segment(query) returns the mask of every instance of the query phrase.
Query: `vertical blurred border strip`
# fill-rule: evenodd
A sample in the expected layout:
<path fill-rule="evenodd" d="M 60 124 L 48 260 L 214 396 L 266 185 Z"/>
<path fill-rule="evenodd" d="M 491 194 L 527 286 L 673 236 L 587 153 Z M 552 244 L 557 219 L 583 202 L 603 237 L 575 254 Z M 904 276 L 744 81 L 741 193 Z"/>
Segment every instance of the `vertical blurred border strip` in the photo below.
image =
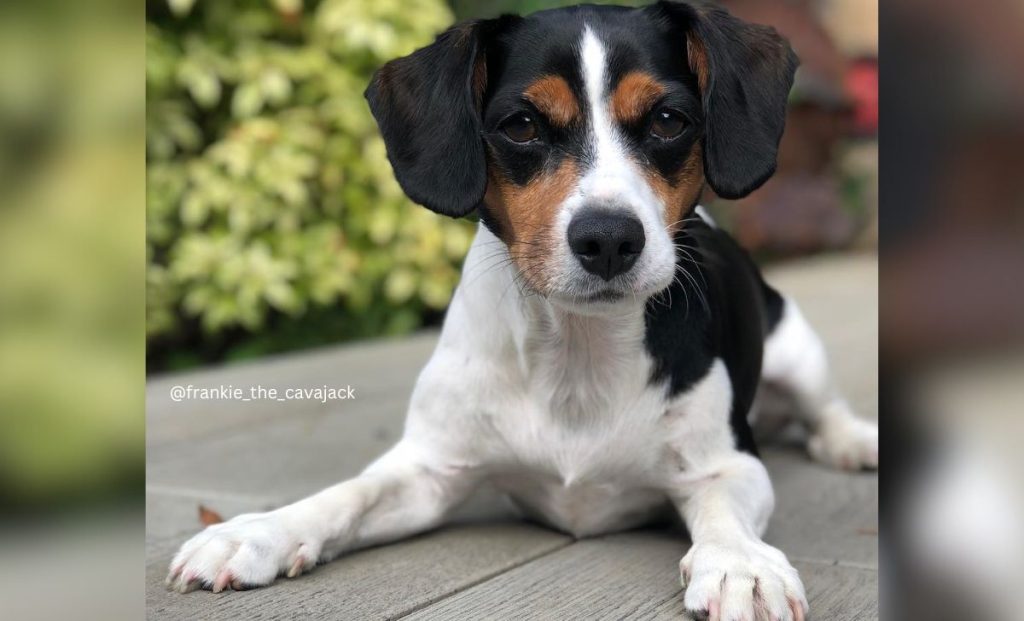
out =
<path fill-rule="evenodd" d="M 960 619 L 1006 621 L 1021 619 L 1024 608 L 1024 454 L 1019 447 L 1024 436 L 1024 4 L 1018 0 L 895 0 L 881 4 L 881 238 L 881 415 L 885 460 L 881 476 L 883 568 L 882 598 L 886 618 L 937 621 Z"/>
<path fill-rule="evenodd" d="M 144 360 L 144 18 L 145 4 L 128 0 L 87 2 L 46 1 L 0 4 L 0 619 L 140 619 L 143 610 Z"/>

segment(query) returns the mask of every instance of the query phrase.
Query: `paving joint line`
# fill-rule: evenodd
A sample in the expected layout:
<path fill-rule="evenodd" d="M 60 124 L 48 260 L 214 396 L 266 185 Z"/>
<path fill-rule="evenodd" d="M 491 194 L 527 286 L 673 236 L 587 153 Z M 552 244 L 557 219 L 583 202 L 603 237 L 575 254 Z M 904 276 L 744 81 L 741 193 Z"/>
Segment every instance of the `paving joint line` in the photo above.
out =
<path fill-rule="evenodd" d="M 574 538 L 543 552 L 484 575 L 477 579 L 460 586 L 448 593 L 443 594 L 416 605 L 407 610 L 388 618 L 392 620 L 401 619 L 439 603 L 455 595 L 483 584 L 509 572 L 567 548 L 577 542 Z"/>
<path fill-rule="evenodd" d="M 877 573 L 879 570 L 878 566 L 874 564 L 852 561 L 845 561 L 837 559 L 828 559 L 793 556 L 788 556 L 791 562 L 799 562 L 818 565 L 832 566 L 865 571 L 869 571 Z"/>

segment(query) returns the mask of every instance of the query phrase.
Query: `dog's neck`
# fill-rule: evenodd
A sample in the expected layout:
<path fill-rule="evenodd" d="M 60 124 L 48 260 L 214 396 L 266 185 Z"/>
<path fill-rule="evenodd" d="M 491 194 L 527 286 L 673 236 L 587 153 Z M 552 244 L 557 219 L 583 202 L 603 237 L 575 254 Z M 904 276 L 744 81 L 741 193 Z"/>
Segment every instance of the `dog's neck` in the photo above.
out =
<path fill-rule="evenodd" d="M 539 296 L 524 296 L 521 301 L 525 327 L 522 345 L 527 354 L 538 351 L 562 350 L 568 359 L 575 359 L 580 364 L 589 364 L 595 361 L 613 359 L 621 356 L 625 352 L 631 352 L 643 346 L 644 332 L 644 303 L 630 301 L 601 314 L 583 313 L 559 305 Z"/>
<path fill-rule="evenodd" d="M 560 308 L 543 298 L 531 296 L 523 299 L 525 323 L 522 339 L 517 344 L 521 367 L 533 391 L 550 404 L 552 412 L 567 420 L 581 421 L 598 413 L 614 411 L 626 395 L 642 388 L 650 376 L 644 344 L 645 327 L 642 305 L 633 306 L 608 315 L 584 315 Z"/>
<path fill-rule="evenodd" d="M 572 416 L 606 409 L 635 390 L 641 390 L 649 381 L 651 370 L 645 347 L 645 300 L 634 300 L 608 308 L 602 313 L 580 313 L 524 289 L 502 243 L 482 225 L 465 264 L 462 281 L 446 320 L 445 341 L 456 341 L 500 365 L 513 365 L 505 368 L 523 381 L 530 391 L 540 391 L 540 398 L 552 404 L 553 410 Z"/>

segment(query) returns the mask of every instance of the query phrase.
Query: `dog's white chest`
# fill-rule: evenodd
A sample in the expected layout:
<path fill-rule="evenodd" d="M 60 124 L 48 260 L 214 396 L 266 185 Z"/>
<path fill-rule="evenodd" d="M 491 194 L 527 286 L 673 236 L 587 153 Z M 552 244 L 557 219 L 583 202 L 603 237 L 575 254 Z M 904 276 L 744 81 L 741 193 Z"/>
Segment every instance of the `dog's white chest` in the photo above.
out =
<path fill-rule="evenodd" d="M 542 414 L 543 420 L 535 421 L 508 438 L 514 457 L 506 470 L 495 477 L 495 483 L 527 514 L 577 536 L 591 535 L 635 526 L 645 520 L 652 509 L 663 504 L 664 496 L 654 483 L 662 477 L 663 460 L 658 449 L 663 443 L 651 423 L 650 411 L 638 415 L 635 424 L 625 423 L 626 416 L 618 417 L 610 426 L 592 425 L 592 421 L 554 419 Z"/>
<path fill-rule="evenodd" d="M 667 400 L 664 385 L 650 382 L 650 362 L 639 356 L 616 370 L 617 381 L 609 385 L 597 385 L 586 378 L 601 379 L 603 371 L 579 366 L 574 375 L 562 377 L 571 383 L 567 387 L 554 382 L 557 374 L 549 370 L 518 386 L 511 399 L 511 406 L 495 419 L 495 429 L 510 454 L 493 479 L 527 514 L 580 537 L 633 527 L 647 521 L 653 512 L 665 505 L 665 484 L 676 477 L 684 479 L 698 473 L 707 453 L 731 449 L 727 420 L 729 393 L 727 374 L 721 362 L 713 364 L 706 377 L 684 393 Z"/>
<path fill-rule="evenodd" d="M 436 439 L 457 447 L 452 452 L 471 456 L 465 463 L 485 467 L 486 475 L 529 513 L 561 529 L 581 536 L 634 526 L 665 501 L 664 490 L 673 488 L 675 475 L 685 468 L 688 474 L 700 468 L 701 454 L 711 450 L 732 450 L 728 424 L 729 386 L 724 366 L 719 360 L 706 377 L 680 395 L 667 395 L 667 381 L 652 380 L 655 363 L 647 350 L 644 304 L 614 314 L 590 316 L 569 313 L 531 296 L 497 309 L 488 300 L 506 290 L 501 283 L 485 283 L 454 299 L 439 352 L 420 378 L 424 386 L 415 397 L 410 423 L 413 433 L 433 434 L 445 429 Z M 436 406 L 451 400 L 454 393 L 468 415 L 454 422 L 449 409 Z M 503 330 L 483 329 L 484 322 L 471 320 L 475 316 L 494 312 L 486 325 L 499 324 Z"/>
<path fill-rule="evenodd" d="M 507 470 L 494 477 L 496 482 L 525 512 L 563 530 L 581 536 L 625 528 L 642 523 L 653 509 L 664 504 L 664 494 L 655 490 L 663 475 L 665 435 L 661 420 L 666 408 L 663 386 L 649 384 L 650 363 L 638 349 L 633 359 L 622 359 L 615 368 L 596 368 L 589 360 L 575 359 L 576 351 L 546 366 L 541 364 L 524 375 L 513 400 L 519 407 L 501 418 L 497 427 L 511 453 Z"/>

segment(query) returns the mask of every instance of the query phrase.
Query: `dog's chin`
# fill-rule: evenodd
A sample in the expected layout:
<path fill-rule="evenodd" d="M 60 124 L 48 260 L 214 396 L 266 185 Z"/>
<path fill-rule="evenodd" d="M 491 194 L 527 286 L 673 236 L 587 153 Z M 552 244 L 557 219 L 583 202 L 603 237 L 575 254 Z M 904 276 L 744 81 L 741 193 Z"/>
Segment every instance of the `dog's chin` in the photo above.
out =
<path fill-rule="evenodd" d="M 544 296 L 555 306 L 571 313 L 590 316 L 604 316 L 620 314 L 644 305 L 651 296 L 666 288 L 671 282 L 649 284 L 645 286 L 638 286 L 632 283 L 613 283 L 603 283 L 599 285 L 592 283 L 581 283 L 579 287 L 564 291 L 551 291 Z"/>

